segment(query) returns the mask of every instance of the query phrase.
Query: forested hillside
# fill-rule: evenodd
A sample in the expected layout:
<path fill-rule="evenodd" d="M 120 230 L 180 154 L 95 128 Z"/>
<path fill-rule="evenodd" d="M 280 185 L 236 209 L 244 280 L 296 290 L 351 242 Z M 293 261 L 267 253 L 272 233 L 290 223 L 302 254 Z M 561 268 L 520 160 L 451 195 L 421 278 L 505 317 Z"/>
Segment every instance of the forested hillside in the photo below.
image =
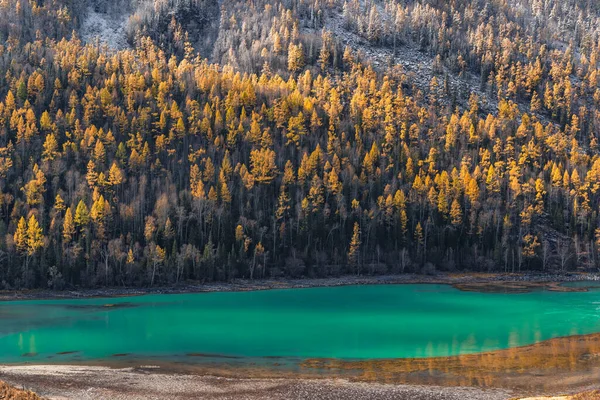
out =
<path fill-rule="evenodd" d="M 449 271 L 596 270 L 600 267 L 600 149 L 598 141 L 600 130 L 600 5 L 596 1 L 556 0 L 352 1 L 180 0 L 144 1 L 2 0 L 0 10 L 0 288 L 170 284 L 190 280 L 208 281 L 266 277 Z M 132 14 L 125 29 L 131 49 L 116 51 L 99 39 L 83 43 L 78 32 L 90 9 L 102 13 L 126 10 Z"/>

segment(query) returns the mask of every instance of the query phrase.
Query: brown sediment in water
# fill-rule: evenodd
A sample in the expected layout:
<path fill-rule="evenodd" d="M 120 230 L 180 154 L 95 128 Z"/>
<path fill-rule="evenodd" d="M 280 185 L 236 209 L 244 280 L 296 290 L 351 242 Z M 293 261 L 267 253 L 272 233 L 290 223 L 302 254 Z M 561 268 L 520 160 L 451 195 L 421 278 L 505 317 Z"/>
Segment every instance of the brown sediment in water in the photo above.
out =
<path fill-rule="evenodd" d="M 203 353 L 197 353 L 193 352 L 191 353 L 187 353 L 186 356 L 193 357 L 215 358 L 234 359 L 240 359 L 243 357 L 224 355 L 219 354 Z"/>
<path fill-rule="evenodd" d="M 549 340 L 533 345 L 483 353 L 448 357 L 440 357 L 416 359 L 402 359 L 351 361 L 328 359 L 308 359 L 300 364 L 304 370 L 314 369 L 335 375 L 348 376 L 355 380 L 371 382 L 457 386 L 501 387 L 529 391 L 555 392 L 576 390 L 600 385 L 600 334 L 563 337 Z"/>
<path fill-rule="evenodd" d="M 572 396 L 570 400 L 596 400 L 600 399 L 600 390 L 593 390 L 595 391 L 591 391 L 582 393 Z"/>
<path fill-rule="evenodd" d="M 483 353 L 457 356 L 408 359 L 389 359 L 352 361 L 333 359 L 309 359 L 303 360 L 282 358 L 276 359 L 224 359 L 218 355 L 191 353 L 189 357 L 196 357 L 198 361 L 165 362 L 158 360 L 148 360 L 130 359 L 117 355 L 102 361 L 71 362 L 76 365 L 96 365 L 119 369 L 126 368 L 144 373 L 159 369 L 163 374 L 205 376 L 209 375 L 235 379 L 334 379 L 341 378 L 356 382 L 388 384 L 420 385 L 446 387 L 474 387 L 510 390 L 523 395 L 574 393 L 600 388 L 600 334 L 562 337 L 541 342 L 537 344 Z"/>
<path fill-rule="evenodd" d="M 551 397 L 544 396 L 542 397 L 538 396 L 534 397 L 522 398 L 520 400 L 600 400 L 600 390 L 594 390 L 592 391 L 586 391 L 578 394 L 572 395 L 550 396 Z"/>
<path fill-rule="evenodd" d="M 453 287 L 462 291 L 471 292 L 496 293 L 526 293 L 538 290 L 545 290 L 559 292 L 587 292 L 589 289 L 585 287 L 573 287 L 565 286 L 560 282 L 538 282 L 516 281 L 491 281 L 487 282 L 478 282 L 456 283 L 452 284 Z"/>
<path fill-rule="evenodd" d="M 120 303 L 112 304 L 113 303 L 97 305 L 93 304 L 68 304 L 62 306 L 67 309 L 86 310 L 97 311 L 110 310 L 114 310 L 118 309 L 139 307 L 141 305 L 129 302 Z"/>

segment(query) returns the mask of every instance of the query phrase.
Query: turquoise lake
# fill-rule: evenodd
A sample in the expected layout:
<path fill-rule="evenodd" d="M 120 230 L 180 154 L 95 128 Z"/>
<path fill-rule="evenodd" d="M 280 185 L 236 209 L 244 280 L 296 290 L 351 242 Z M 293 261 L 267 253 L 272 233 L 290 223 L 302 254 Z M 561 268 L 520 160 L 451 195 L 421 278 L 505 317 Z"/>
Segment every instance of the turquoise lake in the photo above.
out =
<path fill-rule="evenodd" d="M 593 288 L 586 292 L 564 292 L 538 291 L 514 294 L 463 292 L 446 285 L 369 285 L 322 288 L 275 290 L 247 292 L 225 292 L 68 300 L 15 301 L 0 302 L 0 364 L 107 360 L 123 357 L 142 360 L 189 361 L 200 355 L 259 358 L 266 357 L 366 359 L 449 356 L 481 352 L 531 344 L 556 337 L 600 332 L 600 289 Z"/>

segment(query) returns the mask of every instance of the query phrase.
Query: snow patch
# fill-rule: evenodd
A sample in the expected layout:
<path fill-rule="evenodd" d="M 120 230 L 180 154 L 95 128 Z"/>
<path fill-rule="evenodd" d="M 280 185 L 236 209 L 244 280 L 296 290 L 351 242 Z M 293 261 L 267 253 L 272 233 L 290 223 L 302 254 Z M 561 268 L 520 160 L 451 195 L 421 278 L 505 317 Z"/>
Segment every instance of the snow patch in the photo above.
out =
<path fill-rule="evenodd" d="M 81 35 L 84 42 L 89 43 L 95 43 L 97 39 L 102 43 L 115 50 L 122 50 L 130 48 L 128 43 L 125 29 L 128 21 L 129 14 L 111 15 L 97 12 L 92 8 L 90 8 L 81 28 Z"/>

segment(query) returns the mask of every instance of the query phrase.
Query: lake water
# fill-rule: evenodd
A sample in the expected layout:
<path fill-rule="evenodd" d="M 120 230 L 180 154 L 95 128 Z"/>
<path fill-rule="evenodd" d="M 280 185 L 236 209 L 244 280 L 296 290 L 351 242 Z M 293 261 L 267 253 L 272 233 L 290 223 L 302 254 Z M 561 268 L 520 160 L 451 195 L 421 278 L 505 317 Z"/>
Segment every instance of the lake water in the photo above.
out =
<path fill-rule="evenodd" d="M 446 285 L 374 285 L 322 288 L 145 296 L 103 299 L 24 301 L 0 302 L 0 363 L 95 361 L 119 358 L 189 362 L 199 355 L 259 358 L 266 357 L 367 359 L 449 356 L 481 352 L 531 344 L 556 337 L 600 332 L 600 290 L 594 287 L 587 292 L 560 292 L 542 291 L 514 294 L 463 292 Z"/>

